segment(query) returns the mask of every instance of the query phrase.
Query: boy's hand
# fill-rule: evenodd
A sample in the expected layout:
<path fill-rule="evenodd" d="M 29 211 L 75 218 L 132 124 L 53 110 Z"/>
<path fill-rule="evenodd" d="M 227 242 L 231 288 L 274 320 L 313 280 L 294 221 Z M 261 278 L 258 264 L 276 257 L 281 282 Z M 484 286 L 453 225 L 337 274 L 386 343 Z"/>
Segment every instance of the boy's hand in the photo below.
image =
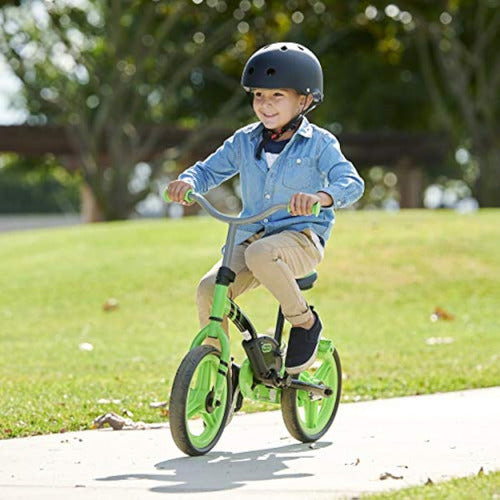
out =
<path fill-rule="evenodd" d="M 184 197 L 187 191 L 194 188 L 190 184 L 181 180 L 174 180 L 169 183 L 167 187 L 167 192 L 169 197 L 171 201 L 179 203 L 186 206 L 192 205 L 194 203 L 189 203 L 184 200 Z"/>
<path fill-rule="evenodd" d="M 305 215 L 312 215 L 312 208 L 314 204 L 319 202 L 321 205 L 321 198 L 316 194 L 311 194 L 299 192 L 291 196 L 290 203 L 290 214 L 294 216 Z"/>

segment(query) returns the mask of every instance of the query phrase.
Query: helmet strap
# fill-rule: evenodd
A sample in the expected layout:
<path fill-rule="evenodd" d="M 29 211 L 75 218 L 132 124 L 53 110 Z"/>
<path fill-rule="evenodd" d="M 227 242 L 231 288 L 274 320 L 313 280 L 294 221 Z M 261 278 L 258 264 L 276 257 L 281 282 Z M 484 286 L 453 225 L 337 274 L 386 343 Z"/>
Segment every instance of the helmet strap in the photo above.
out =
<path fill-rule="evenodd" d="M 260 159 L 262 151 L 266 144 L 271 140 L 276 140 L 280 138 L 284 133 L 290 130 L 297 130 L 299 127 L 301 122 L 304 115 L 301 113 L 295 117 L 282 127 L 281 129 L 275 130 L 264 128 L 263 132 L 263 136 L 256 150 L 255 155 L 256 159 Z"/>

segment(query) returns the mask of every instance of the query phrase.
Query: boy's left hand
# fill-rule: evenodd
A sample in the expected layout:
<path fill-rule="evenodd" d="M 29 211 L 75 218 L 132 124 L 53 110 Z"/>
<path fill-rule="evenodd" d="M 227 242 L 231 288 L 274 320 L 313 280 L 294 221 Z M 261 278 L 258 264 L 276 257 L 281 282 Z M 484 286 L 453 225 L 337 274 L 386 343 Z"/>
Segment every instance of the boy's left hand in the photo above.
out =
<path fill-rule="evenodd" d="M 294 216 L 305 215 L 312 215 L 312 208 L 314 204 L 319 202 L 321 205 L 321 198 L 316 194 L 311 194 L 299 192 L 291 196 L 290 202 L 290 214 Z"/>

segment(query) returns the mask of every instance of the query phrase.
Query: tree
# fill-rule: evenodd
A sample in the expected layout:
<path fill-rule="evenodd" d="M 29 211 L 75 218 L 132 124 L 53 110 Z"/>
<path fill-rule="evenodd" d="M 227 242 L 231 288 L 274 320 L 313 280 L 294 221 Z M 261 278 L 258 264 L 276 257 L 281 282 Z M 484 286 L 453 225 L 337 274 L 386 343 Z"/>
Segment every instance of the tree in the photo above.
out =
<path fill-rule="evenodd" d="M 475 156 L 479 166 L 473 191 L 482 206 L 500 206 L 500 2 L 496 0 L 443 0 L 436 2 L 420 2 L 409 0 L 401 0 L 397 5 L 384 2 L 374 2 L 379 11 L 373 5 L 368 13 L 374 23 L 384 25 L 386 39 L 391 38 L 403 49 L 417 55 L 421 74 L 434 112 L 429 117 L 429 124 L 448 133 L 457 146 L 466 146 Z"/>
<path fill-rule="evenodd" d="M 2 52 L 24 85 L 25 98 L 33 123 L 57 123 L 65 125 L 79 154 L 79 166 L 96 208 L 96 219 L 120 219 L 128 217 L 134 206 L 150 192 L 148 182 L 139 189 L 130 189 L 130 181 L 137 163 L 150 155 L 161 135 L 161 128 L 143 127 L 169 119 L 188 124 L 193 116 L 192 87 L 203 86 L 203 78 L 196 72 L 202 61 L 211 59 L 226 46 L 238 22 L 231 12 L 220 12 L 215 8 L 190 2 L 90 1 L 78 5 L 56 0 L 51 2 L 21 2 L 20 6 L 4 7 L 0 12 L 0 45 Z M 149 178 L 153 179 L 159 166 L 153 163 Z"/>
<path fill-rule="evenodd" d="M 0 49 L 24 85 L 25 100 L 33 122 L 64 123 L 79 153 L 79 167 L 100 218 L 107 219 L 125 218 L 150 191 L 152 182 L 161 170 L 161 164 L 150 160 L 161 138 L 162 123 L 177 124 L 194 130 L 188 141 L 166 152 L 169 159 L 176 160 L 201 142 L 212 126 L 238 127 L 253 115 L 239 84 L 240 72 L 249 54 L 266 43 L 286 39 L 304 43 L 313 49 L 323 62 L 327 99 L 314 113 L 314 120 L 336 132 L 343 130 L 391 129 L 448 131 L 458 145 L 469 146 L 477 155 L 481 168 L 481 181 L 476 190 L 483 205 L 498 203 L 498 107 L 498 10 L 493 9 L 499 0 L 422 2 L 401 0 L 397 4 L 381 1 L 338 2 L 331 0 L 243 0 L 234 4 L 220 0 L 156 1 L 123 0 L 72 2 L 66 0 L 18 2 L 0 9 Z M 151 169 L 141 187 L 131 183 L 138 162 L 147 159 Z"/>

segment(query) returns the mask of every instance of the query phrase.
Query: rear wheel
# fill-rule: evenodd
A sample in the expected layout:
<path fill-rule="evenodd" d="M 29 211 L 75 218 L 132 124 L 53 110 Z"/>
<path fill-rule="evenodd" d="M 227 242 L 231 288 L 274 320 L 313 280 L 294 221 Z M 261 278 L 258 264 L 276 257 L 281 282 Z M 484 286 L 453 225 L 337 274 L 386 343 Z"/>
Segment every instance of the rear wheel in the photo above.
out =
<path fill-rule="evenodd" d="M 300 380 L 318 385 L 322 384 L 331 388 L 334 393 L 328 397 L 311 396 L 308 391 L 289 388 L 283 389 L 281 397 L 281 405 L 282 415 L 286 426 L 291 435 L 296 439 L 303 442 L 311 442 L 315 441 L 325 434 L 333 423 L 339 405 L 341 392 L 341 366 L 338 354 L 336 350 L 318 354 L 318 358 L 313 366 L 299 375 Z"/>
<path fill-rule="evenodd" d="M 194 456 L 206 454 L 216 444 L 222 434 L 230 407 L 231 399 L 231 379 L 228 373 L 226 377 L 226 382 L 219 407 L 214 405 L 214 391 L 220 358 L 220 352 L 212 346 L 202 345 L 191 349 L 185 356 L 178 369 L 173 383 L 169 406 L 170 412 L 170 428 L 174 441 L 180 450 L 189 455 Z"/>

